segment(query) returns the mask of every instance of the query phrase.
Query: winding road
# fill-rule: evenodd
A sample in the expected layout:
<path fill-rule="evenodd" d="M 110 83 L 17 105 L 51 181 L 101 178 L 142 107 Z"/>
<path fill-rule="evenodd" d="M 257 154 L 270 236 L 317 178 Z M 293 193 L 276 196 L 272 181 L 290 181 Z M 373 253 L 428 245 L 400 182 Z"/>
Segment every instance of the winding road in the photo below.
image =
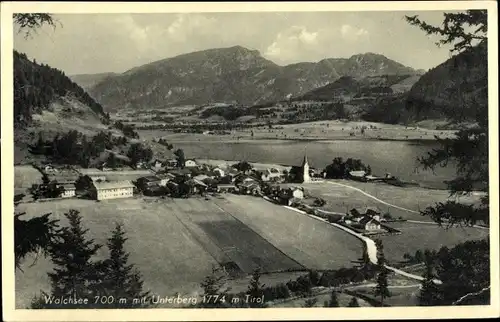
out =
<path fill-rule="evenodd" d="M 319 220 L 337 228 L 341 229 L 363 241 L 367 247 L 367 251 L 370 262 L 376 265 L 377 263 L 377 248 L 375 242 L 371 239 L 348 228 L 344 226 L 335 223 L 331 223 L 325 219 L 319 217 L 314 215 L 311 215 L 301 210 L 287 206 L 283 206 L 288 209 L 305 215 L 317 220 Z M 415 280 L 422 281 L 424 280 L 424 277 L 406 272 L 390 266 L 384 265 L 388 269 L 399 275 L 407 277 Z M 435 284 L 442 284 L 441 280 L 433 280 Z"/>

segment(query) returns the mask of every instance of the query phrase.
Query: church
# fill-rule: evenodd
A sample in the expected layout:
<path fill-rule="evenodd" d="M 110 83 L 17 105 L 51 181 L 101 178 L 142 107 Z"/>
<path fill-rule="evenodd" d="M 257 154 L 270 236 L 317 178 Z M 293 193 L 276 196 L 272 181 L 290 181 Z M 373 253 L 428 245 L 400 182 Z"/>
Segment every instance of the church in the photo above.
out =
<path fill-rule="evenodd" d="M 307 152 L 304 156 L 301 166 L 292 166 L 291 170 L 290 171 L 290 177 L 291 175 L 293 181 L 299 183 L 308 183 L 312 181 L 311 179 L 310 172 L 310 167 L 307 156 Z"/>

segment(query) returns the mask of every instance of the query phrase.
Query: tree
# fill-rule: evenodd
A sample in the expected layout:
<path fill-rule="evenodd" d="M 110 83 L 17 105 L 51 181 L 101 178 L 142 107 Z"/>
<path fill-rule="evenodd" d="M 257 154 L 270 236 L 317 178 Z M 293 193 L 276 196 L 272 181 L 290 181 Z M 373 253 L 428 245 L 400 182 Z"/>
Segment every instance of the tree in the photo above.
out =
<path fill-rule="evenodd" d="M 444 19 L 442 27 L 433 26 L 419 19 L 418 16 L 406 16 L 406 20 L 412 25 L 418 26 L 420 28 L 428 35 L 438 35 L 444 38 L 436 43 L 439 46 L 445 44 L 453 44 L 453 48 L 449 52 L 461 52 L 471 48 L 478 44 L 487 42 L 487 10 L 468 10 L 464 13 L 444 13 Z"/>
<path fill-rule="evenodd" d="M 446 182 L 452 195 L 459 195 L 468 194 L 474 189 L 485 193 L 480 207 L 465 207 L 454 202 L 441 203 L 434 207 L 427 208 L 422 214 L 427 215 L 439 223 L 447 222 L 451 225 L 458 224 L 473 225 L 479 221 L 489 223 L 489 200 L 488 191 L 489 177 L 488 154 L 488 111 L 487 100 L 476 100 L 480 95 L 487 97 L 488 81 L 486 76 L 476 84 L 474 93 L 469 100 L 462 99 L 462 106 L 457 106 L 449 116 L 452 120 L 462 121 L 464 116 L 462 110 L 471 110 L 475 118 L 476 126 L 460 129 L 453 138 L 440 139 L 436 138 L 441 147 L 435 149 L 426 156 L 418 159 L 423 169 L 433 169 L 437 166 L 445 166 L 450 162 L 456 162 L 457 168 L 456 179 Z M 417 26 L 427 33 L 441 36 L 440 44 L 453 44 L 452 53 L 469 52 L 473 50 L 480 53 L 486 67 L 487 63 L 487 10 L 469 10 L 461 13 L 445 13 L 442 27 L 432 26 L 421 20 L 416 16 L 406 16 L 406 20 L 411 24 Z"/>
<path fill-rule="evenodd" d="M 38 254 L 42 253 L 46 256 L 49 255 L 49 246 L 57 236 L 58 226 L 58 220 L 52 220 L 49 218 L 51 214 L 49 213 L 26 220 L 20 219 L 27 213 L 19 213 L 14 215 L 14 241 L 15 267 L 22 271 L 21 266 L 22 261 L 28 254 L 33 253 Z"/>
<path fill-rule="evenodd" d="M 93 180 L 87 175 L 84 176 L 80 176 L 75 182 L 75 186 L 76 190 L 81 191 L 88 191 L 92 186 Z"/>
<path fill-rule="evenodd" d="M 338 292 L 334 289 L 331 294 L 330 300 L 327 303 L 325 300 L 325 307 L 338 307 L 340 306 L 338 300 L 337 293 Z"/>
<path fill-rule="evenodd" d="M 144 147 L 141 143 L 133 143 L 129 148 L 127 155 L 130 159 L 132 164 L 134 165 L 138 163 L 139 162 L 148 162 L 152 159 L 153 155 L 152 149 Z"/>
<path fill-rule="evenodd" d="M 133 299 L 141 298 L 149 295 L 149 292 L 143 292 L 143 283 L 140 272 L 132 264 L 128 264 L 129 254 L 124 249 L 124 244 L 127 239 L 121 224 L 116 224 L 111 236 L 108 240 L 107 245 L 110 254 L 108 259 L 104 261 L 106 271 L 103 283 L 103 287 L 107 296 L 113 296 L 115 300 L 124 298 L 127 300 L 125 304 L 117 301 L 108 305 L 110 308 L 136 307 L 141 305 L 133 303 Z"/>
<path fill-rule="evenodd" d="M 234 168 L 245 173 L 253 169 L 252 165 L 248 162 L 246 161 L 242 161 L 240 162 L 232 165 L 233 169 Z"/>
<path fill-rule="evenodd" d="M 250 300 L 255 299 L 260 299 L 264 293 L 264 289 L 265 285 L 260 283 L 260 277 L 261 275 L 260 268 L 257 268 L 253 271 L 252 278 L 249 283 L 248 289 L 246 293 L 249 297 Z M 250 307 L 255 308 L 260 308 L 265 307 L 265 303 L 259 303 L 250 301 L 249 305 Z"/>
<path fill-rule="evenodd" d="M 119 161 L 114 152 L 110 152 L 112 153 L 109 153 L 107 158 L 106 161 L 106 166 L 113 169 L 119 166 Z"/>
<path fill-rule="evenodd" d="M 317 298 L 313 298 L 309 299 L 306 299 L 304 304 L 303 307 L 310 308 L 308 307 L 313 307 L 315 306 L 317 302 Z"/>
<path fill-rule="evenodd" d="M 388 270 L 385 265 L 385 258 L 383 250 L 383 245 L 381 240 L 376 240 L 377 254 L 377 268 L 378 272 L 377 277 L 377 284 L 374 291 L 375 296 L 380 296 L 382 306 L 384 303 L 384 299 L 391 296 L 388 287 L 388 282 L 387 278 L 388 274 Z"/>
<path fill-rule="evenodd" d="M 44 25 L 49 25 L 55 28 L 57 22 L 51 14 L 43 13 L 14 13 L 13 16 L 14 23 L 19 26 L 18 32 L 25 31 L 25 38 L 29 37 L 33 31 L 36 32 L 36 30 Z"/>
<path fill-rule="evenodd" d="M 34 200 L 37 200 L 43 198 L 56 198 L 60 197 L 63 192 L 65 191 L 63 186 L 60 186 L 55 180 L 51 182 L 45 174 L 42 178 L 42 184 L 33 184 L 28 190 L 31 194 Z"/>
<path fill-rule="evenodd" d="M 92 301 L 95 296 L 104 295 L 101 288 L 105 267 L 101 261 L 92 261 L 92 257 L 95 256 L 102 245 L 96 244 L 93 239 L 87 239 L 86 234 L 88 230 L 83 228 L 81 224 L 81 217 L 78 211 L 74 210 L 69 210 L 69 212 L 64 214 L 70 225 L 61 229 L 58 233 L 59 238 L 50 244 L 49 249 L 50 256 L 54 265 L 54 272 L 48 273 L 51 284 L 51 289 L 50 294 L 42 292 L 42 298 L 35 298 L 33 302 L 33 308 L 89 308 L 89 304 L 81 304 L 75 303 L 62 306 L 51 303 L 43 299 L 51 297 L 58 298 L 62 297 L 67 298 L 87 298 Z"/>
<path fill-rule="evenodd" d="M 419 296 L 419 306 L 435 306 L 439 305 L 441 301 L 440 288 L 436 285 L 434 281 L 436 278 L 434 270 L 434 259 L 429 252 L 425 252 L 425 264 L 426 270 L 424 276 L 424 280 L 422 281 L 421 290 Z"/>
<path fill-rule="evenodd" d="M 228 307 L 229 305 L 227 302 L 228 288 L 223 288 L 225 283 L 225 276 L 221 274 L 220 270 L 214 266 L 211 274 L 207 276 L 201 284 L 203 291 L 202 300 L 200 304 L 201 307 L 207 308 Z"/>
<path fill-rule="evenodd" d="M 358 307 L 360 306 L 356 297 L 352 297 L 349 303 L 348 302 L 348 307 Z"/>
<path fill-rule="evenodd" d="M 185 157 L 184 152 L 182 149 L 178 149 L 174 151 L 174 154 L 176 158 L 177 163 L 177 167 L 184 168 L 185 164 Z"/>

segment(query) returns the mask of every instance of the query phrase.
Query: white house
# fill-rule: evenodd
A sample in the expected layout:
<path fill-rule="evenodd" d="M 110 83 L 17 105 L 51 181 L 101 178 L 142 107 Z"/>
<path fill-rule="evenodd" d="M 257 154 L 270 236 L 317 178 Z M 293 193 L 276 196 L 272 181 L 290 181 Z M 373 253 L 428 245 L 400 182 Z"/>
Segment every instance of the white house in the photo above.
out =
<path fill-rule="evenodd" d="M 283 176 L 280 170 L 275 168 L 269 168 L 271 169 L 266 169 L 260 178 L 264 181 L 280 181 L 280 180 Z"/>
<path fill-rule="evenodd" d="M 225 171 L 222 169 L 218 167 L 217 167 L 213 169 L 213 171 L 217 177 L 224 177 L 225 175 Z"/>
<path fill-rule="evenodd" d="M 68 198 L 73 197 L 77 194 L 75 194 L 76 188 L 73 184 L 63 184 L 65 185 L 61 185 L 64 189 L 64 190 L 60 197 L 64 198 Z"/>
<path fill-rule="evenodd" d="M 196 167 L 198 166 L 195 160 L 193 159 L 188 159 L 184 161 L 186 162 L 185 163 L 184 166 L 188 168 L 191 167 Z"/>
<path fill-rule="evenodd" d="M 125 198 L 132 197 L 133 193 L 134 185 L 129 181 L 117 181 L 115 182 L 102 182 L 100 183 L 94 182 L 91 190 L 91 194 L 95 200 L 101 200 L 121 198 Z"/>
<path fill-rule="evenodd" d="M 46 173 L 53 172 L 57 172 L 57 168 L 56 170 L 52 165 L 45 165 L 44 170 Z"/>
<path fill-rule="evenodd" d="M 359 223 L 359 224 L 363 229 L 367 231 L 380 230 L 381 228 L 381 226 L 380 221 L 374 218 L 367 216 L 366 215 Z"/>
<path fill-rule="evenodd" d="M 163 163 L 160 160 L 156 159 L 152 164 L 153 168 L 156 169 L 161 169 L 163 167 Z"/>

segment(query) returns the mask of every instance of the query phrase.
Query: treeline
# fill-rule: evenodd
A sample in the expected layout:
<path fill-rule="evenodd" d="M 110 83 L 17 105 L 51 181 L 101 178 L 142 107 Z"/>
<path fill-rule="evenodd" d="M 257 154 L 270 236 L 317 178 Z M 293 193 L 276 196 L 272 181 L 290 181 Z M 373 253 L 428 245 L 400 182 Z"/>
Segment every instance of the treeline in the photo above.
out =
<path fill-rule="evenodd" d="M 57 133 L 53 139 L 45 139 L 40 132 L 36 142 L 28 147 L 30 152 L 34 154 L 43 155 L 47 156 L 52 162 L 56 164 L 79 165 L 85 168 L 88 168 L 93 158 L 99 157 L 101 153 L 108 149 L 113 149 L 114 147 L 126 145 L 129 141 L 124 137 L 115 137 L 109 132 L 100 132 L 93 137 L 89 137 L 75 130 L 72 130 L 63 134 Z"/>
<path fill-rule="evenodd" d="M 366 165 L 359 159 L 348 158 L 345 162 L 342 157 L 337 157 L 332 160 L 332 163 L 325 168 L 326 178 L 335 179 L 339 179 L 348 178 L 351 171 L 364 171 L 368 174 L 371 174 L 371 167 L 368 165 Z"/>
<path fill-rule="evenodd" d="M 126 235 L 121 225 L 117 224 L 107 240 L 108 256 L 105 260 L 98 259 L 98 251 L 104 246 L 87 237 L 88 229 L 84 228 L 81 222 L 82 218 L 78 211 L 70 210 L 64 214 L 70 225 L 60 228 L 57 221 L 50 221 L 51 229 L 47 231 L 42 247 L 51 260 L 55 267 L 53 272 L 48 273 L 51 287 L 49 291 L 43 291 L 37 296 L 32 299 L 31 308 L 36 309 L 113 308 L 137 308 L 147 306 L 134 300 L 150 295 L 148 291 L 143 291 L 143 282 L 141 274 L 128 260 L 129 255 L 125 250 Z M 21 231 L 16 231 L 16 238 L 20 238 Z M 44 215 L 43 220 L 48 221 L 48 215 Z M 59 303 L 63 299 L 68 303 Z"/>
<path fill-rule="evenodd" d="M 122 132 L 126 137 L 135 138 L 139 138 L 139 134 L 135 131 L 135 127 L 132 125 L 128 124 L 124 124 L 120 121 L 116 121 L 114 124 L 114 127 Z"/>
<path fill-rule="evenodd" d="M 225 120 L 229 121 L 233 121 L 242 116 L 247 115 L 247 112 L 245 108 L 239 108 L 231 105 L 229 106 L 217 106 L 209 108 L 205 110 L 201 113 L 201 117 L 204 118 L 208 118 L 212 116 L 220 116 L 224 118 Z"/>
<path fill-rule="evenodd" d="M 29 125 L 32 119 L 32 114 L 39 113 L 43 110 L 49 107 L 50 103 L 56 98 L 71 95 L 75 97 L 84 104 L 88 106 L 96 113 L 100 116 L 104 116 L 103 107 L 89 96 L 80 86 L 73 82 L 66 76 L 64 72 L 44 64 L 38 64 L 34 59 L 32 63 L 28 58 L 26 54 L 18 52 L 14 50 L 14 121 L 17 126 Z"/>

